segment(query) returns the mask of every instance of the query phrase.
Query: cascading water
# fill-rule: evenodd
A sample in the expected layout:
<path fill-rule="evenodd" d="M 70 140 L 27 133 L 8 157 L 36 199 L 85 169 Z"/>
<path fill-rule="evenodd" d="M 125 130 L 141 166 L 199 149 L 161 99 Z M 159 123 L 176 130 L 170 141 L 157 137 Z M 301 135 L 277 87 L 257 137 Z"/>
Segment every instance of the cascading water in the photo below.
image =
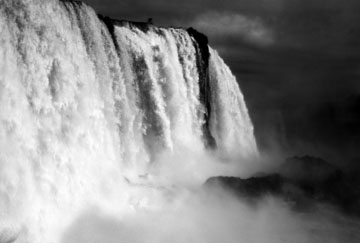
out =
<path fill-rule="evenodd" d="M 210 80 L 211 90 L 214 90 L 211 100 L 211 105 L 213 112 L 210 118 L 211 132 L 217 142 L 220 152 L 227 154 L 249 157 L 253 156 L 257 153 L 257 149 L 253 133 L 253 128 L 243 96 L 237 84 L 236 79 L 231 72 L 229 68 L 218 55 L 217 52 L 211 49 L 211 55 L 209 67 L 210 73 Z"/>
<path fill-rule="evenodd" d="M 82 211 L 93 206 L 115 212 L 130 206 L 132 198 L 127 185 L 138 178 L 147 178 L 151 173 L 156 174 L 157 163 L 166 163 L 166 157 L 173 161 L 177 157 L 178 168 L 194 165 L 186 161 L 210 150 L 221 157 L 250 158 L 258 155 L 252 127 L 243 97 L 234 77 L 216 52 L 207 46 L 202 35 L 193 30 L 169 28 L 157 28 L 151 25 L 112 21 L 98 16 L 91 8 L 81 2 L 50 0 L 0 0 L 0 190 L 0 242 L 11 242 L 15 239 L 19 242 L 57 242 L 62 231 Z"/>

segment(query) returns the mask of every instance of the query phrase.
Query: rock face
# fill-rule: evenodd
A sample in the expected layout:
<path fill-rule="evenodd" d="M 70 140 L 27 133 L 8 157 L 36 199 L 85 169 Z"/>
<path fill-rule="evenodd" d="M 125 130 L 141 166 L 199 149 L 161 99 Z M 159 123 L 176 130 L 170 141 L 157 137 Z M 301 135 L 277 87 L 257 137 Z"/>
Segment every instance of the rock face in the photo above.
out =
<path fill-rule="evenodd" d="M 205 183 L 205 188 L 211 188 L 218 187 L 228 190 L 241 198 L 252 201 L 257 200 L 264 196 L 269 195 L 279 197 L 301 209 L 307 208 L 315 202 L 327 203 L 332 205 L 349 214 L 360 216 L 360 180 L 356 177 L 348 173 L 344 173 L 332 165 L 321 159 L 308 156 L 287 159 L 280 169 L 281 174 L 265 174 L 245 179 L 234 177 L 213 177 L 208 179 Z"/>
<path fill-rule="evenodd" d="M 213 177 L 207 180 L 205 184 L 207 186 L 213 187 L 214 186 L 221 186 L 225 188 L 229 189 L 237 194 L 242 197 L 253 198 L 262 196 L 266 194 L 271 194 L 276 195 L 281 194 L 284 183 L 284 178 L 277 174 L 268 175 L 257 177 L 252 177 L 247 179 L 243 179 L 235 177 Z"/>
<path fill-rule="evenodd" d="M 199 32 L 193 28 L 188 28 L 187 31 L 189 35 L 193 38 L 196 51 L 197 59 L 197 66 L 199 74 L 200 101 L 203 105 L 205 110 L 204 117 L 204 123 L 202 127 L 203 133 L 208 146 L 212 148 L 216 147 L 216 142 L 210 131 L 211 102 L 211 93 L 209 73 L 209 62 L 210 54 L 208 46 L 208 38 L 203 34 Z"/>

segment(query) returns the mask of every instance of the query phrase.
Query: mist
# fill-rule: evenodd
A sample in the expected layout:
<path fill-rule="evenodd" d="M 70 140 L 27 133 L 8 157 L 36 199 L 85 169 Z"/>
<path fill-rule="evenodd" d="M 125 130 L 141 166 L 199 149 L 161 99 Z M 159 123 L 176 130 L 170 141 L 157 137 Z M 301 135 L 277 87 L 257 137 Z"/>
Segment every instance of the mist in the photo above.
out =
<path fill-rule="evenodd" d="M 116 213 L 105 212 L 96 208 L 90 208 L 82 213 L 64 232 L 61 242 L 66 243 L 87 242 L 91 243 L 110 242 L 127 242 L 131 243 L 150 242 L 158 243 L 167 242 L 194 242 L 198 243 L 225 242 L 229 243 L 234 242 L 274 243 L 287 242 L 358 242 L 360 238 L 360 223 L 358 219 L 343 215 L 340 211 L 330 205 L 314 202 L 310 210 L 296 210 L 287 201 L 272 195 L 266 195 L 254 201 L 249 201 L 245 198 L 238 197 L 224 187 L 215 187 L 207 188 L 194 176 L 185 176 L 181 173 L 174 173 L 174 168 L 163 168 L 163 174 L 157 174 L 153 182 L 149 183 L 149 179 L 139 183 L 130 183 L 127 191 L 131 191 L 131 204 L 127 210 Z M 189 167 L 194 171 L 209 170 L 208 163 L 202 167 Z M 162 177 L 167 177 L 167 182 L 163 183 Z M 174 181 L 169 181 L 169 174 Z M 181 183 L 178 178 L 185 179 Z"/>

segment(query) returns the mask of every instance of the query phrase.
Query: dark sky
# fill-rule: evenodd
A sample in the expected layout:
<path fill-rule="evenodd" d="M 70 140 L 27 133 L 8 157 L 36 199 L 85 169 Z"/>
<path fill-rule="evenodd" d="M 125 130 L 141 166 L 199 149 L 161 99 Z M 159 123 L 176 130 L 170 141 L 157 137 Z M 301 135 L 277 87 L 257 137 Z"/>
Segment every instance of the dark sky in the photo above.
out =
<path fill-rule="evenodd" d="M 84 0 L 90 5 L 94 7 L 97 12 L 114 18 L 145 21 L 151 17 L 157 25 L 193 26 L 208 36 L 213 47 L 218 50 L 237 77 L 246 99 L 254 124 L 258 143 L 263 150 L 277 148 L 288 153 L 305 153 L 322 156 L 330 160 L 339 161 L 343 164 L 360 164 L 360 127 L 360 1 L 356 0 L 186 0 L 179 1 L 160 0 Z"/>

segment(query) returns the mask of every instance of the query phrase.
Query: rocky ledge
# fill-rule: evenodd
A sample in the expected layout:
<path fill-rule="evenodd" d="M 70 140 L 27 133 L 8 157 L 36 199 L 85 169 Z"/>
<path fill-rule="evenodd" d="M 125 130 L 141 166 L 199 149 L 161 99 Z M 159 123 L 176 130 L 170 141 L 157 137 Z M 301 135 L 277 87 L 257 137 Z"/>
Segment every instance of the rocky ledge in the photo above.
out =
<path fill-rule="evenodd" d="M 341 170 L 321 159 L 308 156 L 302 157 L 295 157 L 288 159 L 280 168 L 279 173 L 269 174 L 262 174 L 244 179 L 236 177 L 213 177 L 208 179 L 205 183 L 205 188 L 221 188 L 227 190 L 246 201 L 253 203 L 265 196 L 273 196 L 282 198 L 297 209 L 309 209 L 318 202 L 329 204 L 350 215 L 360 217 L 360 179 L 355 174 L 342 172 Z"/>

